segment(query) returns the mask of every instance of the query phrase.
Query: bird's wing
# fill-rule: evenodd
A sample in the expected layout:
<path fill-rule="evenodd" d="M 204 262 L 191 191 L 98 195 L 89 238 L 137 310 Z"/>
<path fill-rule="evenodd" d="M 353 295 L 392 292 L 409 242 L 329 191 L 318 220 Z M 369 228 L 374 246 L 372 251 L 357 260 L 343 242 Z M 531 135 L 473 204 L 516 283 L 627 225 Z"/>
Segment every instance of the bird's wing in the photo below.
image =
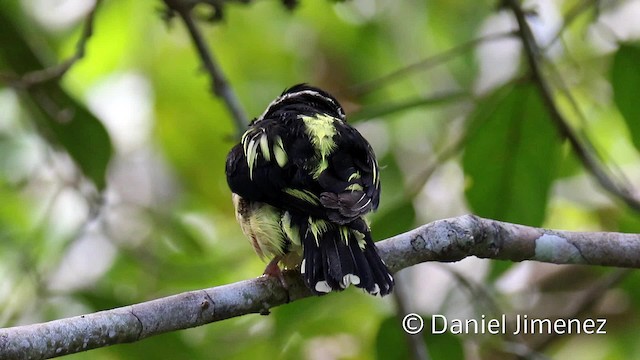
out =
<path fill-rule="evenodd" d="M 231 151 L 227 159 L 227 179 L 233 192 L 247 199 L 265 202 L 283 209 L 333 221 L 342 224 L 349 223 L 378 206 L 380 191 L 378 166 L 371 146 L 355 129 L 343 122 L 321 116 L 305 121 L 303 116 L 298 119 L 263 120 L 251 126 L 244 135 L 240 144 Z"/>
<path fill-rule="evenodd" d="M 361 135 L 357 130 L 344 123 L 337 123 L 340 135 L 337 139 L 337 148 L 329 158 L 328 165 L 317 178 L 318 183 L 322 189 L 320 200 L 324 207 L 333 211 L 328 212 L 329 219 L 338 223 L 344 223 L 349 222 L 377 208 L 379 203 L 380 191 L 379 168 L 371 146 Z"/>

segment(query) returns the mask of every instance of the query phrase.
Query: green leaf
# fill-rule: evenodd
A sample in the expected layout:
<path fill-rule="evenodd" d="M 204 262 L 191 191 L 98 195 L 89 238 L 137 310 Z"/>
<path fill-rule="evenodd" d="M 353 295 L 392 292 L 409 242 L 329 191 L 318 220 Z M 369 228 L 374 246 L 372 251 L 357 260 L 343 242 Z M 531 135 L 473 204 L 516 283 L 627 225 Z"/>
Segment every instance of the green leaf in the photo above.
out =
<path fill-rule="evenodd" d="M 614 95 L 614 101 L 624 118 L 631 135 L 634 146 L 640 151 L 640 107 L 638 104 L 638 89 L 640 89 L 640 71 L 638 71 L 638 64 L 640 64 L 640 47 L 628 45 L 621 45 L 614 57 L 613 64 L 611 71 L 611 79 Z"/>
<path fill-rule="evenodd" d="M 91 179 L 99 189 L 104 189 L 106 169 L 112 153 L 111 143 L 107 132 L 102 123 L 81 104 L 66 93 L 55 79 L 31 86 L 19 93 L 36 121 L 39 131 L 48 141 L 65 149 L 87 177 Z M 5 8 L 0 8 L 0 59 L 9 72 L 17 76 L 21 76 L 29 72 L 47 68 L 46 64 L 40 60 L 33 48 L 29 46 L 30 41 L 16 22 L 12 12 Z"/>
<path fill-rule="evenodd" d="M 379 359 L 391 360 L 396 359 L 406 359 L 410 358 L 410 354 L 406 337 L 407 336 L 402 329 L 401 323 L 397 318 L 392 316 L 383 321 L 379 329 L 376 340 L 376 358 Z"/>
<path fill-rule="evenodd" d="M 409 230 L 415 225 L 415 210 L 411 199 L 408 199 L 405 195 L 403 176 L 402 172 L 393 154 L 388 152 L 383 158 L 379 159 L 379 163 L 381 167 L 381 201 L 378 210 L 370 216 L 372 233 L 373 238 L 377 241 L 390 237 Z"/>
<path fill-rule="evenodd" d="M 424 317 L 424 328 L 419 334 L 411 335 L 407 335 L 402 328 L 401 321 L 396 317 L 392 316 L 387 318 L 382 322 L 376 337 L 376 359 L 407 359 L 411 358 L 411 353 L 409 349 L 407 336 L 421 336 L 429 354 L 430 359 L 436 360 L 453 359 L 464 359 L 464 354 L 461 337 L 448 332 L 441 334 L 434 335 L 430 333 L 431 326 L 429 317 Z"/>
<path fill-rule="evenodd" d="M 416 217 L 415 210 L 411 201 L 408 200 L 397 203 L 381 211 L 381 214 L 377 215 L 370 228 L 375 239 L 379 240 L 400 234 L 409 230 L 414 226 Z"/>
<path fill-rule="evenodd" d="M 490 263 L 490 271 L 488 277 L 489 280 L 495 281 L 511 269 L 514 263 L 510 261 L 492 260 Z"/>
<path fill-rule="evenodd" d="M 463 157 L 463 166 L 470 183 L 465 193 L 469 205 L 477 215 L 494 219 L 535 226 L 541 225 L 544 219 L 550 187 L 556 175 L 557 164 L 561 156 L 561 142 L 538 94 L 532 86 L 525 85 L 503 87 L 479 104 L 475 112 L 471 115 L 469 137 Z"/>
<path fill-rule="evenodd" d="M 429 356 L 433 360 L 461 359 L 465 359 L 461 336 L 446 332 L 442 334 L 430 334 L 431 327 L 431 323 L 430 319 L 425 318 L 425 327 L 423 331 L 425 334 L 425 340 L 427 344 Z"/>

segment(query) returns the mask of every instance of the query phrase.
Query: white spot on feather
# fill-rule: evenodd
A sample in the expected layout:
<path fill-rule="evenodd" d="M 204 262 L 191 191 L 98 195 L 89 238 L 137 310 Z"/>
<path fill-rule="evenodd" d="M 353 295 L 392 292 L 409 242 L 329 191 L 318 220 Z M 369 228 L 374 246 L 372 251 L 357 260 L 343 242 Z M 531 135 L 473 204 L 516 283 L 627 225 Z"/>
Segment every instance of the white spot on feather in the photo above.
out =
<path fill-rule="evenodd" d="M 331 288 L 328 284 L 328 282 L 323 280 L 324 281 L 320 281 L 315 284 L 315 290 L 318 292 L 327 293 L 331 292 L 332 289 Z"/>
<path fill-rule="evenodd" d="M 360 279 L 357 275 L 351 274 L 347 274 L 343 277 L 342 282 L 344 285 L 343 287 L 345 288 L 349 286 L 351 284 L 356 285 L 360 284 Z"/>
<path fill-rule="evenodd" d="M 380 288 L 378 284 L 374 284 L 374 288 L 373 289 L 370 293 L 372 295 L 378 295 L 379 291 L 380 293 Z"/>

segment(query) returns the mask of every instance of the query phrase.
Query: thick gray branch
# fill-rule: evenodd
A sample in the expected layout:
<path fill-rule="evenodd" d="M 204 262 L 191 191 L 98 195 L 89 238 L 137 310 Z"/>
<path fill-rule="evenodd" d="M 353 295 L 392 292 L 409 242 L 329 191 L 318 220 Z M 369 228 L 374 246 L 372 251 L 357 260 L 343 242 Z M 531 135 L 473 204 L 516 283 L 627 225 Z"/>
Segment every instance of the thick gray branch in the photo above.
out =
<path fill-rule="evenodd" d="M 298 271 L 285 271 L 285 278 L 289 288 L 284 290 L 278 279 L 262 277 L 207 289 L 193 291 L 116 309 L 38 324 L 0 329 L 0 359 L 44 359 L 120 343 L 132 342 L 166 332 L 193 327 L 251 313 L 268 314 L 270 308 L 312 295 L 304 285 Z M 469 256 L 516 261 L 531 260 L 561 264 L 580 264 L 640 268 L 640 234 L 555 231 L 512 224 L 467 215 L 434 222 L 377 243 L 380 253 L 393 273 L 425 261 L 457 261 Z"/>

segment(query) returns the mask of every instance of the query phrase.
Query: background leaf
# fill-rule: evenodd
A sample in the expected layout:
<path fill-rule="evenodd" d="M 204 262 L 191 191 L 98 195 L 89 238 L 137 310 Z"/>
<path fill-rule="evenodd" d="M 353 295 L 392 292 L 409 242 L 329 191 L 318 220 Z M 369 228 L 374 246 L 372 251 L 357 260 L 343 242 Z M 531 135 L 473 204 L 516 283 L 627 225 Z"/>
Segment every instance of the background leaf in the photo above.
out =
<path fill-rule="evenodd" d="M 640 47 L 623 43 L 619 48 L 614 57 L 611 72 L 611 84 L 613 88 L 614 101 L 624 118 L 631 135 L 632 141 L 635 147 L 640 150 L 640 107 L 639 103 L 640 73 L 638 67 L 640 63 Z"/>
<path fill-rule="evenodd" d="M 515 85 L 501 89 L 480 103 L 470 119 L 469 139 L 463 155 L 463 166 L 470 183 L 465 193 L 470 206 L 476 214 L 485 217 L 534 226 L 539 226 L 543 222 L 550 188 L 556 173 L 556 165 L 560 158 L 560 142 L 553 125 L 535 89 L 528 85 Z"/>
<path fill-rule="evenodd" d="M 407 342 L 406 335 L 402 329 L 401 324 L 397 317 L 388 317 L 381 324 L 377 334 L 376 343 L 376 359 L 387 359 L 391 360 L 396 359 L 406 359 L 410 358 L 410 353 Z"/>
<path fill-rule="evenodd" d="M 400 320 L 396 317 L 387 317 L 381 324 L 376 339 L 376 359 L 407 359 L 411 358 L 411 353 L 408 347 L 408 343 L 407 336 L 402 328 Z M 431 329 L 430 317 L 424 317 L 424 329 L 418 334 L 411 336 L 421 336 L 426 346 L 430 359 L 435 360 L 464 359 L 464 354 L 461 337 L 448 332 L 441 334 L 434 335 L 430 333 Z"/>
<path fill-rule="evenodd" d="M 105 178 L 107 166 L 111 156 L 112 148 L 108 133 L 102 124 L 85 106 L 74 99 L 65 91 L 61 87 L 57 80 L 52 80 L 32 86 L 25 90 L 20 92 L 24 100 L 31 104 L 28 108 L 37 122 L 40 132 L 53 143 L 61 146 L 65 149 L 87 177 L 92 180 L 99 189 L 103 189 L 106 184 Z M 32 71 L 41 70 L 49 65 L 40 60 L 34 51 L 29 45 L 29 40 L 16 22 L 16 18 L 9 9 L 0 6 L 0 57 L 11 74 L 21 76 Z"/>

